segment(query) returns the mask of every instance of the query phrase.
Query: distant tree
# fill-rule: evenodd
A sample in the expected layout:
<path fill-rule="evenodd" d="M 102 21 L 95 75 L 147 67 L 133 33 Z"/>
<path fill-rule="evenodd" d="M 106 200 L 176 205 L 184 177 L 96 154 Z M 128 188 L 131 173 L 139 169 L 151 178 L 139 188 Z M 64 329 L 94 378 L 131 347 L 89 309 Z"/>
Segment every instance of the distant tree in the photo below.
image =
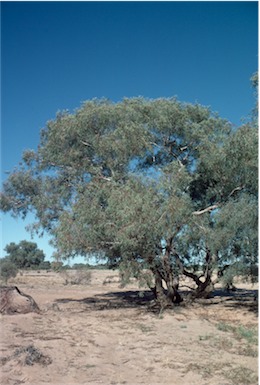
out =
<path fill-rule="evenodd" d="M 4 250 L 7 252 L 7 258 L 14 264 L 19 268 L 28 268 L 39 267 L 44 261 L 45 256 L 42 250 L 38 249 L 37 245 L 38 244 L 24 240 L 17 243 L 12 242 L 6 246 Z"/>
<path fill-rule="evenodd" d="M 89 266 L 87 264 L 81 263 L 76 263 L 74 264 L 73 264 L 72 268 L 75 269 L 79 269 L 77 270 L 84 269 L 88 269 Z"/>
<path fill-rule="evenodd" d="M 53 242 L 60 258 L 70 258 L 77 255 L 107 257 L 109 265 L 119 266 L 124 282 L 132 276 L 149 285 L 161 306 L 182 301 L 178 289 L 180 276 L 184 275 L 194 281 L 196 287 L 191 296 L 208 296 L 214 287 L 213 272 L 238 261 L 244 265 L 256 264 L 257 255 L 257 210 L 258 141 L 255 120 L 234 130 L 230 123 L 213 114 L 209 109 L 201 106 L 181 103 L 175 99 L 163 99 L 149 100 L 134 97 L 115 104 L 103 99 L 89 101 L 73 114 L 59 113 L 55 120 L 48 122 L 41 135 L 41 142 L 37 152 L 27 151 L 23 154 L 23 165 L 12 173 L 4 185 L 1 203 L 2 211 L 11 211 L 13 215 L 25 216 L 29 211 L 34 211 L 38 221 L 34 226 L 35 231 L 46 230 L 53 236 Z M 189 267 L 200 266 L 200 272 Z"/>
<path fill-rule="evenodd" d="M 16 265 L 9 260 L 11 259 L 5 258 L 1 258 L 0 261 L 0 276 L 6 284 L 11 277 L 16 277 L 17 273 L 18 273 L 18 269 Z"/>

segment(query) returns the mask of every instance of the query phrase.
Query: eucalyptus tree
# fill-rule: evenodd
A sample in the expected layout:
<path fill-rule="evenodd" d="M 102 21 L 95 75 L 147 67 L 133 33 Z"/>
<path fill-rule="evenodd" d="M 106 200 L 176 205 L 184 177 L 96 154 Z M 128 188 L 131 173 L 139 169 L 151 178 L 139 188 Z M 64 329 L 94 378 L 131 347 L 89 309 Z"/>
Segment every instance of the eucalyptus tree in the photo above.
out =
<path fill-rule="evenodd" d="M 19 268 L 23 269 L 24 268 L 35 268 L 35 267 L 39 268 L 44 265 L 44 261 L 45 257 L 44 252 L 38 248 L 36 243 L 23 240 L 17 244 L 13 242 L 9 243 L 4 249 L 7 253 L 6 258 L 7 259 L 14 264 Z"/>
<path fill-rule="evenodd" d="M 30 228 L 35 231 L 49 231 L 58 255 L 65 259 L 77 255 L 107 257 L 109 261 L 117 263 L 125 280 L 132 275 L 149 285 L 161 305 L 182 301 L 178 288 L 180 275 L 185 275 L 194 281 L 196 289 L 192 294 L 196 296 L 208 296 L 213 287 L 213 270 L 221 269 L 239 259 L 240 263 L 255 262 L 257 225 L 255 212 L 257 193 L 257 131 L 254 125 L 248 124 L 235 131 L 229 123 L 211 112 L 209 108 L 180 102 L 175 99 L 156 99 L 132 98 L 113 103 L 105 99 L 87 101 L 75 113 L 61 112 L 42 130 L 40 143 L 37 151 L 28 150 L 23 154 L 22 165 L 11 173 L 4 184 L 1 199 L 1 209 L 23 217 L 30 211 L 34 212 L 37 221 Z M 195 264 L 200 264 L 199 273 L 189 267 Z"/>

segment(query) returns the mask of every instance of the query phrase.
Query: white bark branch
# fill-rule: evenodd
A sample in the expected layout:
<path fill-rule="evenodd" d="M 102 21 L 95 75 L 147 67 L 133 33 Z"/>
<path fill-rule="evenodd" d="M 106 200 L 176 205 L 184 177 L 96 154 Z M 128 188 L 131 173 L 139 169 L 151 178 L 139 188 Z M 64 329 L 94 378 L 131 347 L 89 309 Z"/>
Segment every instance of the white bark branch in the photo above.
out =
<path fill-rule="evenodd" d="M 198 211 L 195 211 L 191 214 L 196 215 L 201 215 L 207 212 L 209 212 L 213 210 L 218 208 L 220 206 L 217 204 L 210 206 L 202 210 Z"/>
<path fill-rule="evenodd" d="M 234 188 L 229 195 L 229 197 L 233 195 L 236 191 L 241 191 L 243 188 L 243 186 L 239 186 L 239 187 Z"/>
<path fill-rule="evenodd" d="M 82 140 L 81 139 L 81 143 L 86 146 L 90 147 L 94 147 L 92 145 Z"/>

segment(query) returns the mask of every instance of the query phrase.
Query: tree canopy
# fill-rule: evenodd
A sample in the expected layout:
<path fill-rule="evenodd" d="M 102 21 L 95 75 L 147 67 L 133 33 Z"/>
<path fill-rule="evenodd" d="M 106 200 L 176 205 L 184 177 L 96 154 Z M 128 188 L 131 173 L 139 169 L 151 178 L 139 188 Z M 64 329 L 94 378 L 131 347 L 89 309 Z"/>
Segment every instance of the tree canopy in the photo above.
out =
<path fill-rule="evenodd" d="M 110 262 L 118 264 L 125 277 L 133 275 L 150 285 L 158 299 L 176 302 L 181 300 L 178 291 L 178 277 L 182 274 L 191 278 L 196 285 L 195 295 L 207 295 L 213 284 L 213 269 L 224 270 L 228 266 L 238 262 L 249 268 L 257 259 L 257 242 L 258 148 L 257 125 L 254 119 L 236 129 L 228 122 L 201 105 L 182 103 L 174 98 L 164 98 L 152 100 L 139 97 L 123 100 L 117 104 L 105 99 L 86 101 L 75 113 L 59 112 L 54 120 L 49 121 L 41 133 L 41 140 L 37 151 L 28 150 L 23 154 L 22 165 L 11 173 L 4 185 L 1 197 L 1 209 L 23 217 L 30 211 L 34 212 L 37 219 L 31 229 L 40 232 L 44 230 L 50 233 L 59 256 L 65 258 L 78 255 L 107 257 Z M 191 265 L 199 265 L 200 272 L 190 269 Z M 167 287 L 167 296 L 162 287 L 163 281 Z"/>

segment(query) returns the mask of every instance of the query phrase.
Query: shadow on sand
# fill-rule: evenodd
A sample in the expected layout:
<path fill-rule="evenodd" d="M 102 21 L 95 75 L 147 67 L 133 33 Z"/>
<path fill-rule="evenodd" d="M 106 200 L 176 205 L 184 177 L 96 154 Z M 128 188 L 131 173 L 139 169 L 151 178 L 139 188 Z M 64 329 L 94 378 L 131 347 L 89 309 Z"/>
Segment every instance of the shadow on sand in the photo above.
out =
<path fill-rule="evenodd" d="M 59 298 L 55 300 L 56 304 L 78 303 L 86 306 L 86 309 L 100 310 L 124 308 L 138 308 L 153 312 L 156 311 L 153 294 L 150 290 L 131 290 L 129 291 L 122 291 L 110 292 L 102 294 L 97 294 L 93 296 L 80 299 L 66 298 Z M 212 296 L 209 300 L 205 300 L 200 304 L 203 306 L 213 306 L 219 303 L 229 308 L 244 308 L 246 310 L 258 313 L 258 290 L 235 289 L 237 291 L 228 291 L 223 289 L 219 289 L 212 292 Z M 184 298 L 184 302 L 179 306 L 190 306 L 185 302 L 185 298 L 189 292 L 181 291 L 180 292 Z"/>

